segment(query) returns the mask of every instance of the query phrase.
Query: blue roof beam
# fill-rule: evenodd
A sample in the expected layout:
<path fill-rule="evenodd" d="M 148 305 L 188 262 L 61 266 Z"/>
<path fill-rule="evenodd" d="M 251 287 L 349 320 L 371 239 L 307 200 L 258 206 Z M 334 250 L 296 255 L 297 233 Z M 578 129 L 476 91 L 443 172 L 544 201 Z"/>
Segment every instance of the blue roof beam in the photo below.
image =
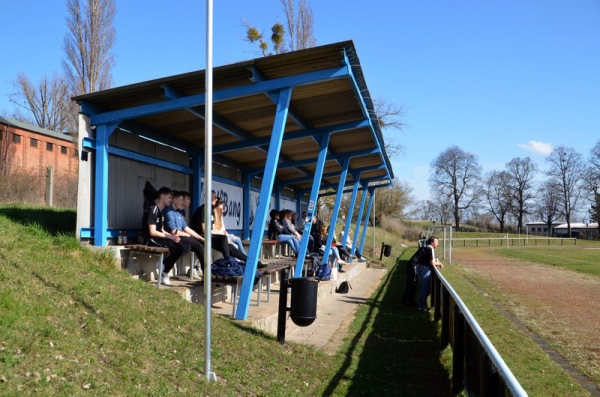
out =
<path fill-rule="evenodd" d="M 290 106 L 288 112 L 288 119 L 292 120 L 294 123 L 303 129 L 306 129 L 308 124 L 304 120 L 302 116 L 297 112 L 297 110 Z M 252 76 L 249 80 L 255 83 L 266 81 L 260 70 L 254 64 L 247 68 L 251 72 Z M 278 93 L 269 91 L 265 93 L 268 98 L 276 105 L 278 98 Z"/>
<path fill-rule="evenodd" d="M 325 127 L 312 129 L 308 129 L 295 132 L 287 133 L 284 136 L 284 141 L 294 140 L 309 137 L 314 137 L 328 133 L 334 133 L 356 129 L 367 127 L 369 126 L 369 121 L 367 118 L 362 120 Z M 229 144 L 220 145 L 213 148 L 213 153 L 222 153 L 239 150 L 260 145 L 269 145 L 269 137 L 255 138 L 251 141 L 245 141 Z"/>
<path fill-rule="evenodd" d="M 309 176 L 304 178 L 299 178 L 287 180 L 284 183 L 284 185 L 291 185 L 310 181 L 314 180 L 312 176 Z M 385 169 L 385 166 L 382 164 L 379 165 L 360 168 L 354 169 L 353 168 L 352 172 L 366 172 L 376 170 Z M 339 172 L 331 172 L 333 173 L 324 174 L 322 178 L 334 177 L 339 175 Z M 342 161 L 346 159 L 341 159 Z"/>
<path fill-rule="evenodd" d="M 217 102 L 250 96 L 272 91 L 276 91 L 281 89 L 312 84 L 332 79 L 347 78 L 350 74 L 350 69 L 346 66 L 342 66 L 306 73 L 264 81 L 249 85 L 217 90 L 213 94 L 213 102 Z M 137 118 L 190 108 L 196 106 L 205 105 L 205 93 L 172 99 L 167 101 L 131 107 L 126 109 L 105 112 L 103 113 L 90 113 L 90 121 L 92 125 Z"/>

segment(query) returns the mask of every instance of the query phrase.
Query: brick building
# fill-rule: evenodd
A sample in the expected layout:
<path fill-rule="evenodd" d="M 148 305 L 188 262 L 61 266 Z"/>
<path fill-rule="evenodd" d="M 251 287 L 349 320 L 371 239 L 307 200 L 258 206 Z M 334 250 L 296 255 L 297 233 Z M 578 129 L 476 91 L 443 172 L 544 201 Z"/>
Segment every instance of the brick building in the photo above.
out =
<path fill-rule="evenodd" d="M 56 175 L 77 177 L 78 168 L 78 159 L 77 140 L 69 135 L 48 130 L 12 119 L 0 117 L 0 174 L 5 175 L 17 172 L 44 175 L 48 166 L 52 167 Z"/>

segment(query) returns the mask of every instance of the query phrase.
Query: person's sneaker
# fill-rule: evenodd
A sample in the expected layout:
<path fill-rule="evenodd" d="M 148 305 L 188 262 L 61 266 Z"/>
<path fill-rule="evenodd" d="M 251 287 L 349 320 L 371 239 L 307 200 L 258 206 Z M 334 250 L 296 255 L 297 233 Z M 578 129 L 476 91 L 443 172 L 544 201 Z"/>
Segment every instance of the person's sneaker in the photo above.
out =
<path fill-rule="evenodd" d="M 168 273 L 163 273 L 162 276 L 162 284 L 170 286 L 171 284 L 172 286 Z"/>
<path fill-rule="evenodd" d="M 341 259 L 340 258 L 337 262 L 339 263 L 337 264 L 341 264 L 343 265 L 347 264 L 347 262 Z"/>
<path fill-rule="evenodd" d="M 358 262 L 366 262 L 366 259 L 364 257 L 360 257 L 362 258 L 358 259 Z"/>
<path fill-rule="evenodd" d="M 341 273 L 345 273 L 346 271 L 342 269 L 339 269 L 338 272 Z"/>

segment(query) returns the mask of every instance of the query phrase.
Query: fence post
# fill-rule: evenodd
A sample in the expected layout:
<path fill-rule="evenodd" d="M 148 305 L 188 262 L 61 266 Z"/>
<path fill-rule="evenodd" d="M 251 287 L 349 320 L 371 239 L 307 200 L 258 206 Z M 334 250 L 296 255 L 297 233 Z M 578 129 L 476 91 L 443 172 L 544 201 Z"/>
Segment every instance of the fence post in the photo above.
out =
<path fill-rule="evenodd" d="M 441 286 L 442 291 L 441 296 L 442 301 L 441 304 L 441 332 L 440 337 L 441 347 L 444 348 L 448 345 L 449 341 L 450 313 L 449 314 L 450 302 L 450 292 L 446 289 L 442 283 Z"/>
<path fill-rule="evenodd" d="M 452 384 L 452 389 L 453 393 L 457 394 L 463 389 L 464 377 L 464 317 L 457 304 L 453 308 L 454 323 L 453 330 L 453 353 Z"/>
<path fill-rule="evenodd" d="M 53 204 L 53 194 L 54 174 L 52 166 L 48 166 L 46 171 L 46 182 L 45 201 L 47 206 L 52 206 Z"/>

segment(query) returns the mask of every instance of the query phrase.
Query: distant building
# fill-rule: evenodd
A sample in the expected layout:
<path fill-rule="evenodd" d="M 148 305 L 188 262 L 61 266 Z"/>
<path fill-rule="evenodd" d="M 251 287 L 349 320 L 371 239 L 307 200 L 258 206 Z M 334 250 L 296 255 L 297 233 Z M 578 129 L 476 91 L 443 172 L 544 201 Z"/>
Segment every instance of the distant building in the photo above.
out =
<path fill-rule="evenodd" d="M 598 232 L 598 222 L 592 223 L 571 223 L 571 237 L 579 238 L 584 239 L 597 239 L 599 235 Z M 568 237 L 568 225 L 564 223 L 554 227 L 554 236 L 559 237 Z"/>
<path fill-rule="evenodd" d="M 531 222 L 526 224 L 526 233 L 529 235 L 552 236 L 554 233 L 554 228 L 561 224 L 558 222 L 552 223 L 552 227 L 550 231 L 548 231 L 548 224 L 544 222 Z"/>
<path fill-rule="evenodd" d="M 72 176 L 76 177 L 78 170 L 78 159 L 77 140 L 69 135 L 48 130 L 12 119 L 0 117 L 0 176 L 20 172 L 44 175 L 48 166 L 52 167 L 56 175 Z"/>

